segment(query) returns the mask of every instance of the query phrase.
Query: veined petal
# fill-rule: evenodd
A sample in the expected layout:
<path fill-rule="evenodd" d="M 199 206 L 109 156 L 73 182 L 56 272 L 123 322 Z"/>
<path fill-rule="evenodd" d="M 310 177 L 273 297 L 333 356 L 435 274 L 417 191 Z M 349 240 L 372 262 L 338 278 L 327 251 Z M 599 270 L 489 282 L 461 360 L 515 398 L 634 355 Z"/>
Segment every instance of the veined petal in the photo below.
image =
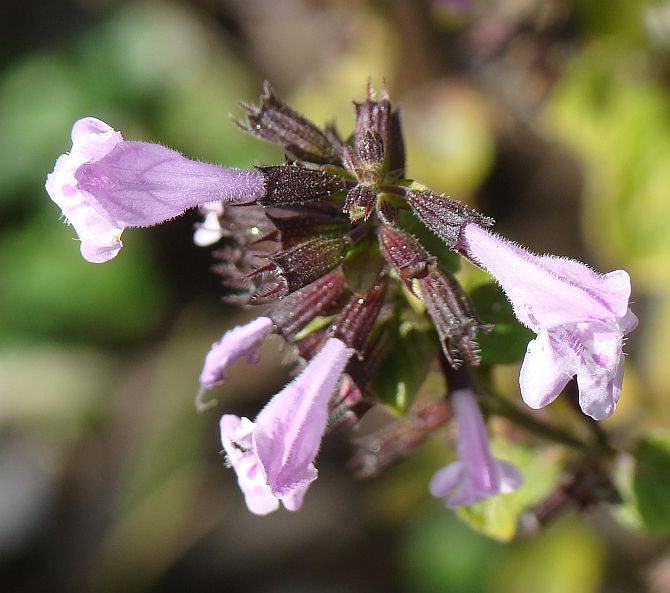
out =
<path fill-rule="evenodd" d="M 332 394 L 353 351 L 337 338 L 330 338 L 299 376 L 274 397 L 257 416 L 253 435 L 255 451 L 261 461 L 267 484 L 275 496 L 286 496 L 314 480 L 317 474 L 313 462 L 318 452 L 323 434 L 327 426 L 328 405 Z"/>
<path fill-rule="evenodd" d="M 239 358 L 246 357 L 248 362 L 253 364 L 258 361 L 260 344 L 271 332 L 273 324 L 271 319 L 267 317 L 259 317 L 245 325 L 236 327 L 226 332 L 221 339 L 213 345 L 206 357 L 200 377 L 200 384 L 205 389 L 210 389 L 225 381 L 225 370 Z"/>
<path fill-rule="evenodd" d="M 71 152 L 60 156 L 56 162 L 53 172 L 47 176 L 45 187 L 52 200 L 58 205 L 69 222 L 74 226 L 81 241 L 81 253 L 84 258 L 95 263 L 100 263 L 115 257 L 122 245 L 120 239 L 123 228 L 109 219 L 91 195 L 78 189 L 75 174 L 79 167 L 88 162 L 102 158 L 123 141 L 122 135 L 103 122 L 94 118 L 84 118 L 74 124 L 71 135 L 73 144 Z"/>
<path fill-rule="evenodd" d="M 219 200 L 224 200 L 236 203 L 250 202 L 262 195 L 264 190 L 262 175 L 255 172 L 233 169 L 187 159 L 178 152 L 157 144 L 134 141 L 125 141 L 117 146 L 100 160 L 84 164 L 78 168 L 75 175 L 80 189 L 93 195 L 110 218 L 127 227 L 150 226 L 180 215 L 189 208 Z"/>

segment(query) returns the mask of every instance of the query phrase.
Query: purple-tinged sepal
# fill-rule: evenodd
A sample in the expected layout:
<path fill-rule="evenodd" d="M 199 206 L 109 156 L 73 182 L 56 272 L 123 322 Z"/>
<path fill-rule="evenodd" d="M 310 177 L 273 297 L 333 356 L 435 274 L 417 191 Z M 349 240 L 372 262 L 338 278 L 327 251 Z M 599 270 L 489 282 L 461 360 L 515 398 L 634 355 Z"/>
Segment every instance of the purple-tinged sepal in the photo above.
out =
<path fill-rule="evenodd" d="M 360 184 L 348 191 L 343 210 L 346 214 L 347 212 L 351 221 L 355 222 L 361 219 L 368 220 L 374 209 L 377 201 L 377 192 L 371 186 Z"/>
<path fill-rule="evenodd" d="M 354 143 L 356 147 L 356 151 L 361 159 L 369 162 L 382 161 L 381 165 L 391 178 L 403 177 L 405 165 L 404 144 L 400 125 L 399 112 L 392 109 L 385 83 L 381 100 L 373 100 L 374 91 L 369 80 L 365 100 L 360 103 L 354 102 L 355 108 L 356 121 L 354 135 Z M 380 149 L 375 147 L 378 143 L 381 148 L 381 157 L 366 158 L 365 154 L 371 149 L 376 153 L 380 154 Z"/>
<path fill-rule="evenodd" d="M 272 307 L 268 313 L 279 333 L 285 340 L 290 341 L 317 316 L 326 316 L 335 314 L 342 304 L 342 297 L 345 290 L 345 276 L 340 266 L 310 284 L 287 296 Z"/>
<path fill-rule="evenodd" d="M 517 468 L 511 464 L 494 458 L 491 453 L 485 424 L 471 390 L 467 389 L 457 389 L 451 393 L 451 400 L 457 423 L 457 448 L 458 460 L 437 471 L 430 481 L 429 490 L 432 495 L 442 499 L 447 508 L 471 505 L 491 496 L 501 493 L 509 493 L 519 488 L 523 480 Z"/>
<path fill-rule="evenodd" d="M 252 276 L 265 275 L 265 280 L 251 300 L 256 304 L 264 303 L 279 299 L 300 289 L 317 280 L 330 271 L 340 265 L 351 246 L 351 241 L 348 236 L 330 238 L 326 237 L 313 239 L 297 246 L 270 256 L 268 265 L 253 272 Z"/>
<path fill-rule="evenodd" d="M 525 402 L 533 408 L 539 408 L 554 400 L 573 376 L 577 376 L 580 406 L 585 413 L 599 421 L 613 414 L 620 394 L 623 372 L 623 343 L 626 334 L 636 327 L 637 319 L 628 306 L 631 289 L 629 275 L 622 270 L 600 275 L 579 261 L 551 256 L 538 256 L 474 224 L 467 224 L 463 230 L 461 249 L 472 261 L 487 270 L 503 288 L 518 319 L 538 335 L 529 344 L 520 375 L 521 394 Z"/>
<path fill-rule="evenodd" d="M 281 250 L 287 250 L 317 238 L 336 237 L 348 234 L 351 229 L 349 222 L 342 214 L 336 204 L 326 203 L 276 208 L 270 208 L 264 211 L 278 233 L 268 236 L 278 242 Z"/>
<path fill-rule="evenodd" d="M 367 220 L 377 204 L 377 195 L 385 178 L 395 179 L 403 175 L 404 169 L 404 150 L 397 112 L 393 112 L 386 91 L 380 102 L 372 99 L 373 90 L 369 82 L 366 100 L 361 103 L 355 103 L 356 113 L 356 124 L 351 146 L 344 146 L 342 150 L 344 168 L 357 180 L 358 184 L 349 191 L 344 206 L 344 211 L 348 213 L 351 221 L 355 222 L 362 218 Z"/>
<path fill-rule="evenodd" d="M 335 338 L 330 338 L 298 377 L 272 398 L 258 415 L 253 423 L 246 419 L 230 415 L 224 416 L 221 421 L 222 441 L 230 464 L 237 473 L 238 481 L 250 511 L 260 515 L 277 509 L 279 501 L 289 510 L 294 511 L 300 509 L 307 487 L 318 477 L 314 463 L 327 425 L 330 400 L 352 352 L 343 342 Z"/>
<path fill-rule="evenodd" d="M 382 225 L 377 232 L 381 250 L 387 262 L 395 268 L 399 276 L 411 290 L 411 281 L 425 277 L 429 272 L 429 266 L 435 264 L 435 258 L 429 255 L 416 238 L 389 225 Z"/>
<path fill-rule="evenodd" d="M 122 245 L 120 237 L 125 228 L 150 226 L 178 216 L 189 208 L 220 200 L 238 203 L 255 200 L 263 194 L 264 187 L 262 174 L 189 160 L 177 152 L 157 144 L 123 140 L 122 136 L 105 123 L 93 118 L 85 118 L 76 122 L 72 129 L 72 150 L 57 160 L 54 170 L 47 178 L 46 188 L 52 200 L 58 204 L 66 218 L 72 223 L 81 241 L 81 254 L 90 262 L 101 263 L 115 257 Z"/>
<path fill-rule="evenodd" d="M 266 82 L 264 86 L 264 92 L 257 107 L 242 103 L 241 105 L 247 116 L 248 123 L 236 122 L 245 132 L 280 146 L 285 150 L 299 159 L 305 161 L 320 164 L 339 164 L 340 158 L 330 139 L 315 125 L 294 111 L 276 97 L 270 85 Z"/>
<path fill-rule="evenodd" d="M 454 369 L 458 369 L 464 361 L 473 366 L 480 364 L 479 348 L 476 338 L 478 333 L 488 331 L 490 327 L 479 322 L 474 313 L 471 303 L 454 276 L 445 271 L 433 269 L 430 274 L 419 280 L 420 295 L 433 322 L 439 335 L 442 349 L 448 361 Z"/>
<path fill-rule="evenodd" d="M 222 300 L 228 304 L 247 305 L 259 287 L 258 279 L 248 277 L 255 270 L 266 265 L 269 256 L 278 250 L 278 242 L 272 238 L 277 230 L 261 206 L 255 203 L 238 205 L 224 204 L 222 212 L 218 217 L 223 236 L 212 256 L 218 261 L 212 269 L 221 276 L 224 289 Z M 205 206 L 205 217 L 209 216 Z"/>
<path fill-rule="evenodd" d="M 386 292 L 386 283 L 380 283 L 372 286 L 364 296 L 353 295 L 336 320 L 332 323 L 332 335 L 341 340 L 348 346 L 362 354 L 364 347 L 383 305 Z"/>
<path fill-rule="evenodd" d="M 462 228 L 469 223 L 485 226 L 491 226 L 494 221 L 490 218 L 482 215 L 466 206 L 443 195 L 438 195 L 428 190 L 410 189 L 406 194 L 406 199 L 412 210 L 426 227 L 438 236 L 453 250 L 458 250 Z"/>
<path fill-rule="evenodd" d="M 377 231 L 382 251 L 386 259 L 396 270 L 400 278 L 413 293 L 423 301 L 438 333 L 443 351 L 448 361 L 454 369 L 459 368 L 463 361 L 473 365 L 479 364 L 478 347 L 476 337 L 478 332 L 487 331 L 489 327 L 479 322 L 474 313 L 471 303 L 454 276 L 437 268 L 435 258 L 429 256 L 415 237 L 389 226 L 383 226 Z"/>
<path fill-rule="evenodd" d="M 265 206 L 281 206 L 300 205 L 310 202 L 325 199 L 339 191 L 345 189 L 346 185 L 344 178 L 327 171 L 306 168 L 295 163 L 273 166 L 255 167 L 264 176 L 265 192 L 258 202 Z"/>

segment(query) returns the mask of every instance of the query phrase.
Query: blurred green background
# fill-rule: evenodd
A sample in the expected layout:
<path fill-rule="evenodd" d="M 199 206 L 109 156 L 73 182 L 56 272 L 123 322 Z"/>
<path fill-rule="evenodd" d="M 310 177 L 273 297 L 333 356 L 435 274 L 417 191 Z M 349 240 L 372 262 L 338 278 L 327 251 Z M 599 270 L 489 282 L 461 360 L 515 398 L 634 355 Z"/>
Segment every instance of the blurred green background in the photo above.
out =
<path fill-rule="evenodd" d="M 286 101 L 321 125 L 333 118 L 345 133 L 353 123 L 351 100 L 362 98 L 368 75 L 379 85 L 383 76 L 402 111 L 410 175 L 497 218 L 497 230 L 537 251 L 576 257 L 603 271 L 624 267 L 632 275 L 634 310 L 642 322 L 631 338 L 620 410 L 605 425 L 624 449 L 642 432 L 665 430 L 670 419 L 670 108 L 670 2 L 634 0 L 200 0 L 178 2 L 95 0 L 29 0 L 0 7 L 0 578 L 2 592 L 256 592 L 567 593 L 670 592 L 668 538 L 624 527 L 605 508 L 565 515 L 539 533 L 529 528 L 505 545 L 477 534 L 427 494 L 426 481 L 447 460 L 443 434 L 436 435 L 415 457 L 374 480 L 356 483 L 345 468 L 352 449 L 339 435 L 325 443 L 319 462 L 320 475 L 299 514 L 280 512 L 264 518 L 250 516 L 219 451 L 217 411 L 197 415 L 192 402 L 204 354 L 224 330 L 254 314 L 222 306 L 209 252 L 191 245 L 195 212 L 160 227 L 126 232 L 121 255 L 103 266 L 87 263 L 42 186 L 58 155 L 69 149 L 72 121 L 87 115 L 99 117 L 130 138 L 164 143 L 191 157 L 243 167 L 280 160 L 280 152 L 244 135 L 229 121 L 239 99 L 254 101 L 267 78 Z M 269 341 L 260 367 L 237 365 L 217 407 L 252 416 L 286 378 L 278 342 Z M 516 401 L 518 365 L 505 365 L 495 373 L 497 387 Z M 562 415 L 561 402 L 540 413 Z"/>

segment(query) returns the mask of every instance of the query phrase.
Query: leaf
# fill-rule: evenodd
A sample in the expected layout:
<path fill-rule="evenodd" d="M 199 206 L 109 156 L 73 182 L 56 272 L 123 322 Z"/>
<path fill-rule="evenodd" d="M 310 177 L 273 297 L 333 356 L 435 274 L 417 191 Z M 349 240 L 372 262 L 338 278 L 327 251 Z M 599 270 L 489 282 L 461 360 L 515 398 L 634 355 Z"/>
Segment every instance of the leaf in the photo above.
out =
<path fill-rule="evenodd" d="M 73 228 L 58 222 L 56 212 L 46 210 L 24 224 L 6 233 L 0 241 L 0 274 L 3 280 L 0 286 L 0 342 L 6 343 L 24 337 L 78 340 L 90 343 L 123 344 L 140 339 L 156 326 L 164 312 L 169 296 L 156 267 L 150 264 L 141 245 L 142 235 L 129 232 L 124 234 L 125 247 L 121 255 L 103 266 L 92 265 L 81 257 Z"/>
<path fill-rule="evenodd" d="M 356 243 L 348 252 L 344 260 L 343 267 L 348 286 L 355 293 L 359 295 L 365 295 L 378 279 L 385 261 L 382 255 L 377 241 L 375 237 L 369 235 Z"/>
<path fill-rule="evenodd" d="M 400 559 L 401 567 L 406 574 L 410 585 L 409 590 L 424 593 L 482 593 L 491 591 L 487 584 L 492 572 L 488 570 L 482 570 L 482 566 L 495 566 L 503 548 L 492 541 L 473 532 L 455 518 L 453 514 L 437 507 L 430 513 L 415 513 L 404 542 L 405 550 Z"/>
<path fill-rule="evenodd" d="M 603 543 L 592 525 L 577 516 L 568 515 L 551 524 L 547 528 L 532 538 L 523 538 L 513 545 L 502 548 L 499 564 L 492 570 L 488 571 L 490 589 L 496 593 L 513 593 L 533 591 L 544 593 L 595 593 L 603 590 L 603 578 L 606 566 L 605 562 L 606 558 Z"/>
<path fill-rule="evenodd" d="M 295 342 L 303 339 L 315 332 L 321 330 L 332 322 L 335 316 L 330 316 L 318 316 L 314 317 L 311 321 L 294 336 Z"/>
<path fill-rule="evenodd" d="M 528 342 L 534 337 L 533 332 L 523 326 L 516 320 L 511 306 L 499 286 L 494 283 L 488 283 L 477 286 L 470 292 L 469 296 L 479 320 L 485 324 L 489 324 L 493 326 L 490 332 L 478 334 L 478 339 L 481 349 L 481 359 L 483 364 L 507 364 L 520 361 L 524 356 Z"/>
<path fill-rule="evenodd" d="M 659 533 L 665 533 L 670 532 L 670 435 L 666 433 L 643 437 L 639 442 L 634 455 L 636 463 L 633 479 L 633 490 L 642 524 L 648 530 Z"/>
<path fill-rule="evenodd" d="M 425 333 L 414 328 L 402 328 L 400 323 L 396 319 L 391 330 L 394 345 L 391 351 L 384 359 L 378 369 L 372 382 L 371 389 L 377 396 L 382 403 L 397 413 L 402 414 L 407 410 L 427 375 L 437 351 L 437 344 L 434 335 Z"/>

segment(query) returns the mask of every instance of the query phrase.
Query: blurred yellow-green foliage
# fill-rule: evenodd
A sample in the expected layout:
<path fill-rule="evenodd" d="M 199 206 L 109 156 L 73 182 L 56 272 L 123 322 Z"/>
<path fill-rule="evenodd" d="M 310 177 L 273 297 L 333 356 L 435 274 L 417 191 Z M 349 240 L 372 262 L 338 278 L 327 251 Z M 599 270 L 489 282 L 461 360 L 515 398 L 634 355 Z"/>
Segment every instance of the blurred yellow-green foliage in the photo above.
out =
<path fill-rule="evenodd" d="M 572 593 L 670 591 L 670 560 L 664 535 L 644 535 L 630 508 L 625 529 L 601 506 L 584 514 L 568 513 L 537 534 L 531 525 L 507 545 L 478 535 L 426 493 L 430 473 L 447 461 L 442 433 L 409 460 L 369 483 L 354 482 L 345 467 L 350 451 L 343 438 L 325 444 L 319 461 L 320 477 L 299 514 L 282 512 L 263 518 L 249 515 L 219 452 L 216 413 L 195 414 L 193 399 L 203 355 L 224 330 L 252 314 L 221 306 L 208 252 L 190 243 L 195 213 L 157 228 L 125 232 L 123 253 L 102 267 L 81 260 L 72 228 L 59 223 L 59 211 L 43 190 L 44 180 L 58 155 L 68 149 L 71 122 L 87 114 L 101 118 L 130 138 L 164 143 L 192 157 L 243 167 L 280 160 L 280 152 L 242 134 L 229 119 L 239 99 L 253 101 L 267 78 L 285 100 L 321 125 L 333 118 L 345 133 L 353 123 L 351 101 L 362 97 L 368 76 L 378 83 L 386 76 L 394 102 L 401 107 L 408 153 L 408 174 L 497 218 L 499 231 L 537 251 L 577 257 L 603 271 L 624 267 L 632 275 L 634 308 L 642 323 L 630 339 L 621 407 L 605 425 L 623 449 L 645 431 L 667 431 L 670 414 L 670 4 L 665 0 L 194 0 L 178 2 L 98 0 L 29 0 L 0 7 L 0 518 L 0 591 L 246 592 Z M 269 341 L 260 367 L 236 367 L 217 407 L 253 414 L 287 377 L 278 343 Z M 530 498 L 545 495 L 556 476 L 544 457 L 526 460 L 527 481 L 538 480 Z M 517 366 L 507 364 L 491 378 L 497 389 L 517 401 Z M 564 420 L 564 404 L 558 403 L 540 415 Z M 631 477 L 623 463 L 620 471 L 623 491 Z M 501 456 L 533 456 L 521 447 Z M 515 526 L 507 526 L 497 537 L 511 536 Z M 477 523 L 477 510 L 465 519 Z"/>

